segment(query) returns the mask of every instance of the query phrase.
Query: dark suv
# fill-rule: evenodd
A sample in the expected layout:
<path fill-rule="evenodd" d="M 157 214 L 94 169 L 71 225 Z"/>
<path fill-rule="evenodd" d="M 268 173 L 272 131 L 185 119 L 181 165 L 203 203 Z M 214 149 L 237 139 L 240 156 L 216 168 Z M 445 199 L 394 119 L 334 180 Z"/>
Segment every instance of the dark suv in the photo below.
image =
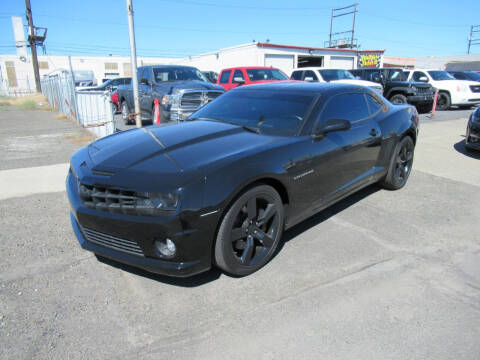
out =
<path fill-rule="evenodd" d="M 359 77 L 364 80 L 376 82 L 382 84 L 384 89 L 384 97 L 393 103 L 408 103 L 416 106 L 419 112 L 429 112 L 432 108 L 434 97 L 434 90 L 430 84 L 418 82 L 409 82 L 406 75 L 402 69 L 392 68 L 364 68 L 362 69 L 349 70 L 352 74 Z"/>

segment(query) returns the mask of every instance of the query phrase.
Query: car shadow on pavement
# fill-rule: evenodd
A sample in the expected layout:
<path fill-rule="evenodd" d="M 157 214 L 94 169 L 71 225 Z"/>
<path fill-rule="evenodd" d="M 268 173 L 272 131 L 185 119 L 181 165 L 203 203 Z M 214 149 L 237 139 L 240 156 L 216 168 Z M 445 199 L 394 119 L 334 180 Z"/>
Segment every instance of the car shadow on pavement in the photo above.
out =
<path fill-rule="evenodd" d="M 221 270 L 215 267 L 208 271 L 186 278 L 172 277 L 151 273 L 142 269 L 141 269 L 106 258 L 96 255 L 97 259 L 101 262 L 105 264 L 133 274 L 139 276 L 167 284 L 182 287 L 197 287 L 217 279 L 222 275 Z"/>
<path fill-rule="evenodd" d="M 480 151 L 468 150 L 466 149 L 464 140 L 461 140 L 453 145 L 454 149 L 460 153 L 471 158 L 477 159 L 480 160 Z"/>
<path fill-rule="evenodd" d="M 281 250 L 286 242 L 292 240 L 302 233 L 330 218 L 381 189 L 376 185 L 371 185 L 365 188 L 320 212 L 284 232 L 282 239 L 275 254 L 269 262 L 272 261 Z M 141 276 L 156 281 L 175 286 L 184 287 L 195 287 L 200 286 L 215 280 L 224 275 L 233 279 L 241 277 L 224 274 L 221 270 L 215 267 L 206 272 L 186 278 L 182 278 L 172 277 L 151 273 L 141 269 L 106 258 L 96 255 L 97 259 L 104 264 L 111 266 L 138 276 Z"/>

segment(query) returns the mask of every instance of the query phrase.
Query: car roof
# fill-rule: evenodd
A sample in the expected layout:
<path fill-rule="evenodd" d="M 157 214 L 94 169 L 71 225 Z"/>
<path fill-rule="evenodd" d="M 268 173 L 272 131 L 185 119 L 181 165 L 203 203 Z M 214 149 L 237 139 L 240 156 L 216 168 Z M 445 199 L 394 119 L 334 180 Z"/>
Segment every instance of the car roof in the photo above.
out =
<path fill-rule="evenodd" d="M 281 82 L 266 83 L 242 86 L 229 91 L 250 91 L 254 90 L 257 91 L 266 90 L 278 92 L 289 92 L 310 93 L 314 93 L 318 94 L 325 93 L 347 92 L 352 91 L 368 91 L 368 88 L 363 86 L 343 83 L 306 82 L 296 81 L 279 81 Z"/>
<path fill-rule="evenodd" d="M 221 71 L 232 70 L 238 70 L 245 69 L 243 70 L 256 69 L 270 69 L 279 70 L 279 69 L 274 67 L 260 66 L 238 66 L 240 67 L 236 67 L 226 68 Z"/>
<path fill-rule="evenodd" d="M 341 69 L 333 68 L 315 67 L 303 67 L 301 68 L 296 68 L 291 71 L 295 71 L 310 70 L 320 70 L 318 71 L 325 70 L 343 70 L 348 71 L 353 70 L 355 69 Z"/>

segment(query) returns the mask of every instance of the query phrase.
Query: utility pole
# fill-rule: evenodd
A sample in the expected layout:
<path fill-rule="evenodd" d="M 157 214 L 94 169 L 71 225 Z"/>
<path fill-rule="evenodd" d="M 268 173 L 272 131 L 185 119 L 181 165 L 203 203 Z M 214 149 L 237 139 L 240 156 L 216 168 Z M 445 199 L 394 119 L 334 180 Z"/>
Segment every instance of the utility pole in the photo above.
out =
<path fill-rule="evenodd" d="M 331 48 L 337 47 L 340 48 L 359 48 L 354 37 L 355 29 L 355 25 L 358 3 L 353 4 L 345 7 L 332 9 L 331 15 L 330 28 L 329 38 L 328 43 L 328 47 Z M 334 18 L 350 15 L 353 14 L 353 19 L 352 26 L 351 30 L 339 32 L 333 32 L 333 25 Z M 339 35 L 347 36 L 346 35 L 350 34 L 350 38 L 338 39 Z"/>
<path fill-rule="evenodd" d="M 141 111 L 140 107 L 139 96 L 139 91 L 137 70 L 137 66 L 136 49 L 134 28 L 133 9 L 132 0 L 126 0 L 129 30 L 130 47 L 131 57 L 132 78 L 133 94 L 135 110 L 136 125 L 138 128 L 142 127 Z"/>
<path fill-rule="evenodd" d="M 467 54 L 470 54 L 470 50 L 472 45 L 480 45 L 480 38 L 475 38 L 474 35 L 476 33 L 480 33 L 480 25 L 472 25 L 471 28 L 470 35 L 468 39 L 468 47 Z"/>
<path fill-rule="evenodd" d="M 33 24 L 33 20 L 32 15 L 30 0 L 25 0 L 26 8 L 26 15 L 28 23 L 29 29 L 28 40 L 30 45 L 32 57 L 32 61 L 35 79 L 36 89 L 37 92 L 41 92 L 41 87 L 37 55 L 35 37 L 35 28 Z"/>

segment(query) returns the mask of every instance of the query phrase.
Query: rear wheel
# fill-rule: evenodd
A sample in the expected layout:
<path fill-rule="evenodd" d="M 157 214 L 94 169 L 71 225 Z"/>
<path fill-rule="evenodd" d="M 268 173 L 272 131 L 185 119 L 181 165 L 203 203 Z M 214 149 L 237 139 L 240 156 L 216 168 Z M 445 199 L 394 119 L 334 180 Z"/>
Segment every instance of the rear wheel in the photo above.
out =
<path fill-rule="evenodd" d="M 407 182 L 412 167 L 414 154 L 414 142 L 410 136 L 406 136 L 398 143 L 390 161 L 390 165 L 386 177 L 379 183 L 387 189 L 394 190 L 402 188 Z"/>
<path fill-rule="evenodd" d="M 396 94 L 391 97 L 390 97 L 389 101 L 393 103 L 397 103 L 406 104 L 407 102 L 407 97 L 402 94 Z"/>
<path fill-rule="evenodd" d="M 267 185 L 259 185 L 243 193 L 229 208 L 220 225 L 215 245 L 215 262 L 222 270 L 233 275 L 240 276 L 251 274 L 266 264 L 274 254 L 282 235 L 284 218 L 283 204 L 279 194 L 275 189 Z"/>
<path fill-rule="evenodd" d="M 451 99 L 449 94 L 445 92 L 441 92 L 438 94 L 437 103 L 437 109 L 440 110 L 447 110 L 450 108 L 451 104 Z"/>

